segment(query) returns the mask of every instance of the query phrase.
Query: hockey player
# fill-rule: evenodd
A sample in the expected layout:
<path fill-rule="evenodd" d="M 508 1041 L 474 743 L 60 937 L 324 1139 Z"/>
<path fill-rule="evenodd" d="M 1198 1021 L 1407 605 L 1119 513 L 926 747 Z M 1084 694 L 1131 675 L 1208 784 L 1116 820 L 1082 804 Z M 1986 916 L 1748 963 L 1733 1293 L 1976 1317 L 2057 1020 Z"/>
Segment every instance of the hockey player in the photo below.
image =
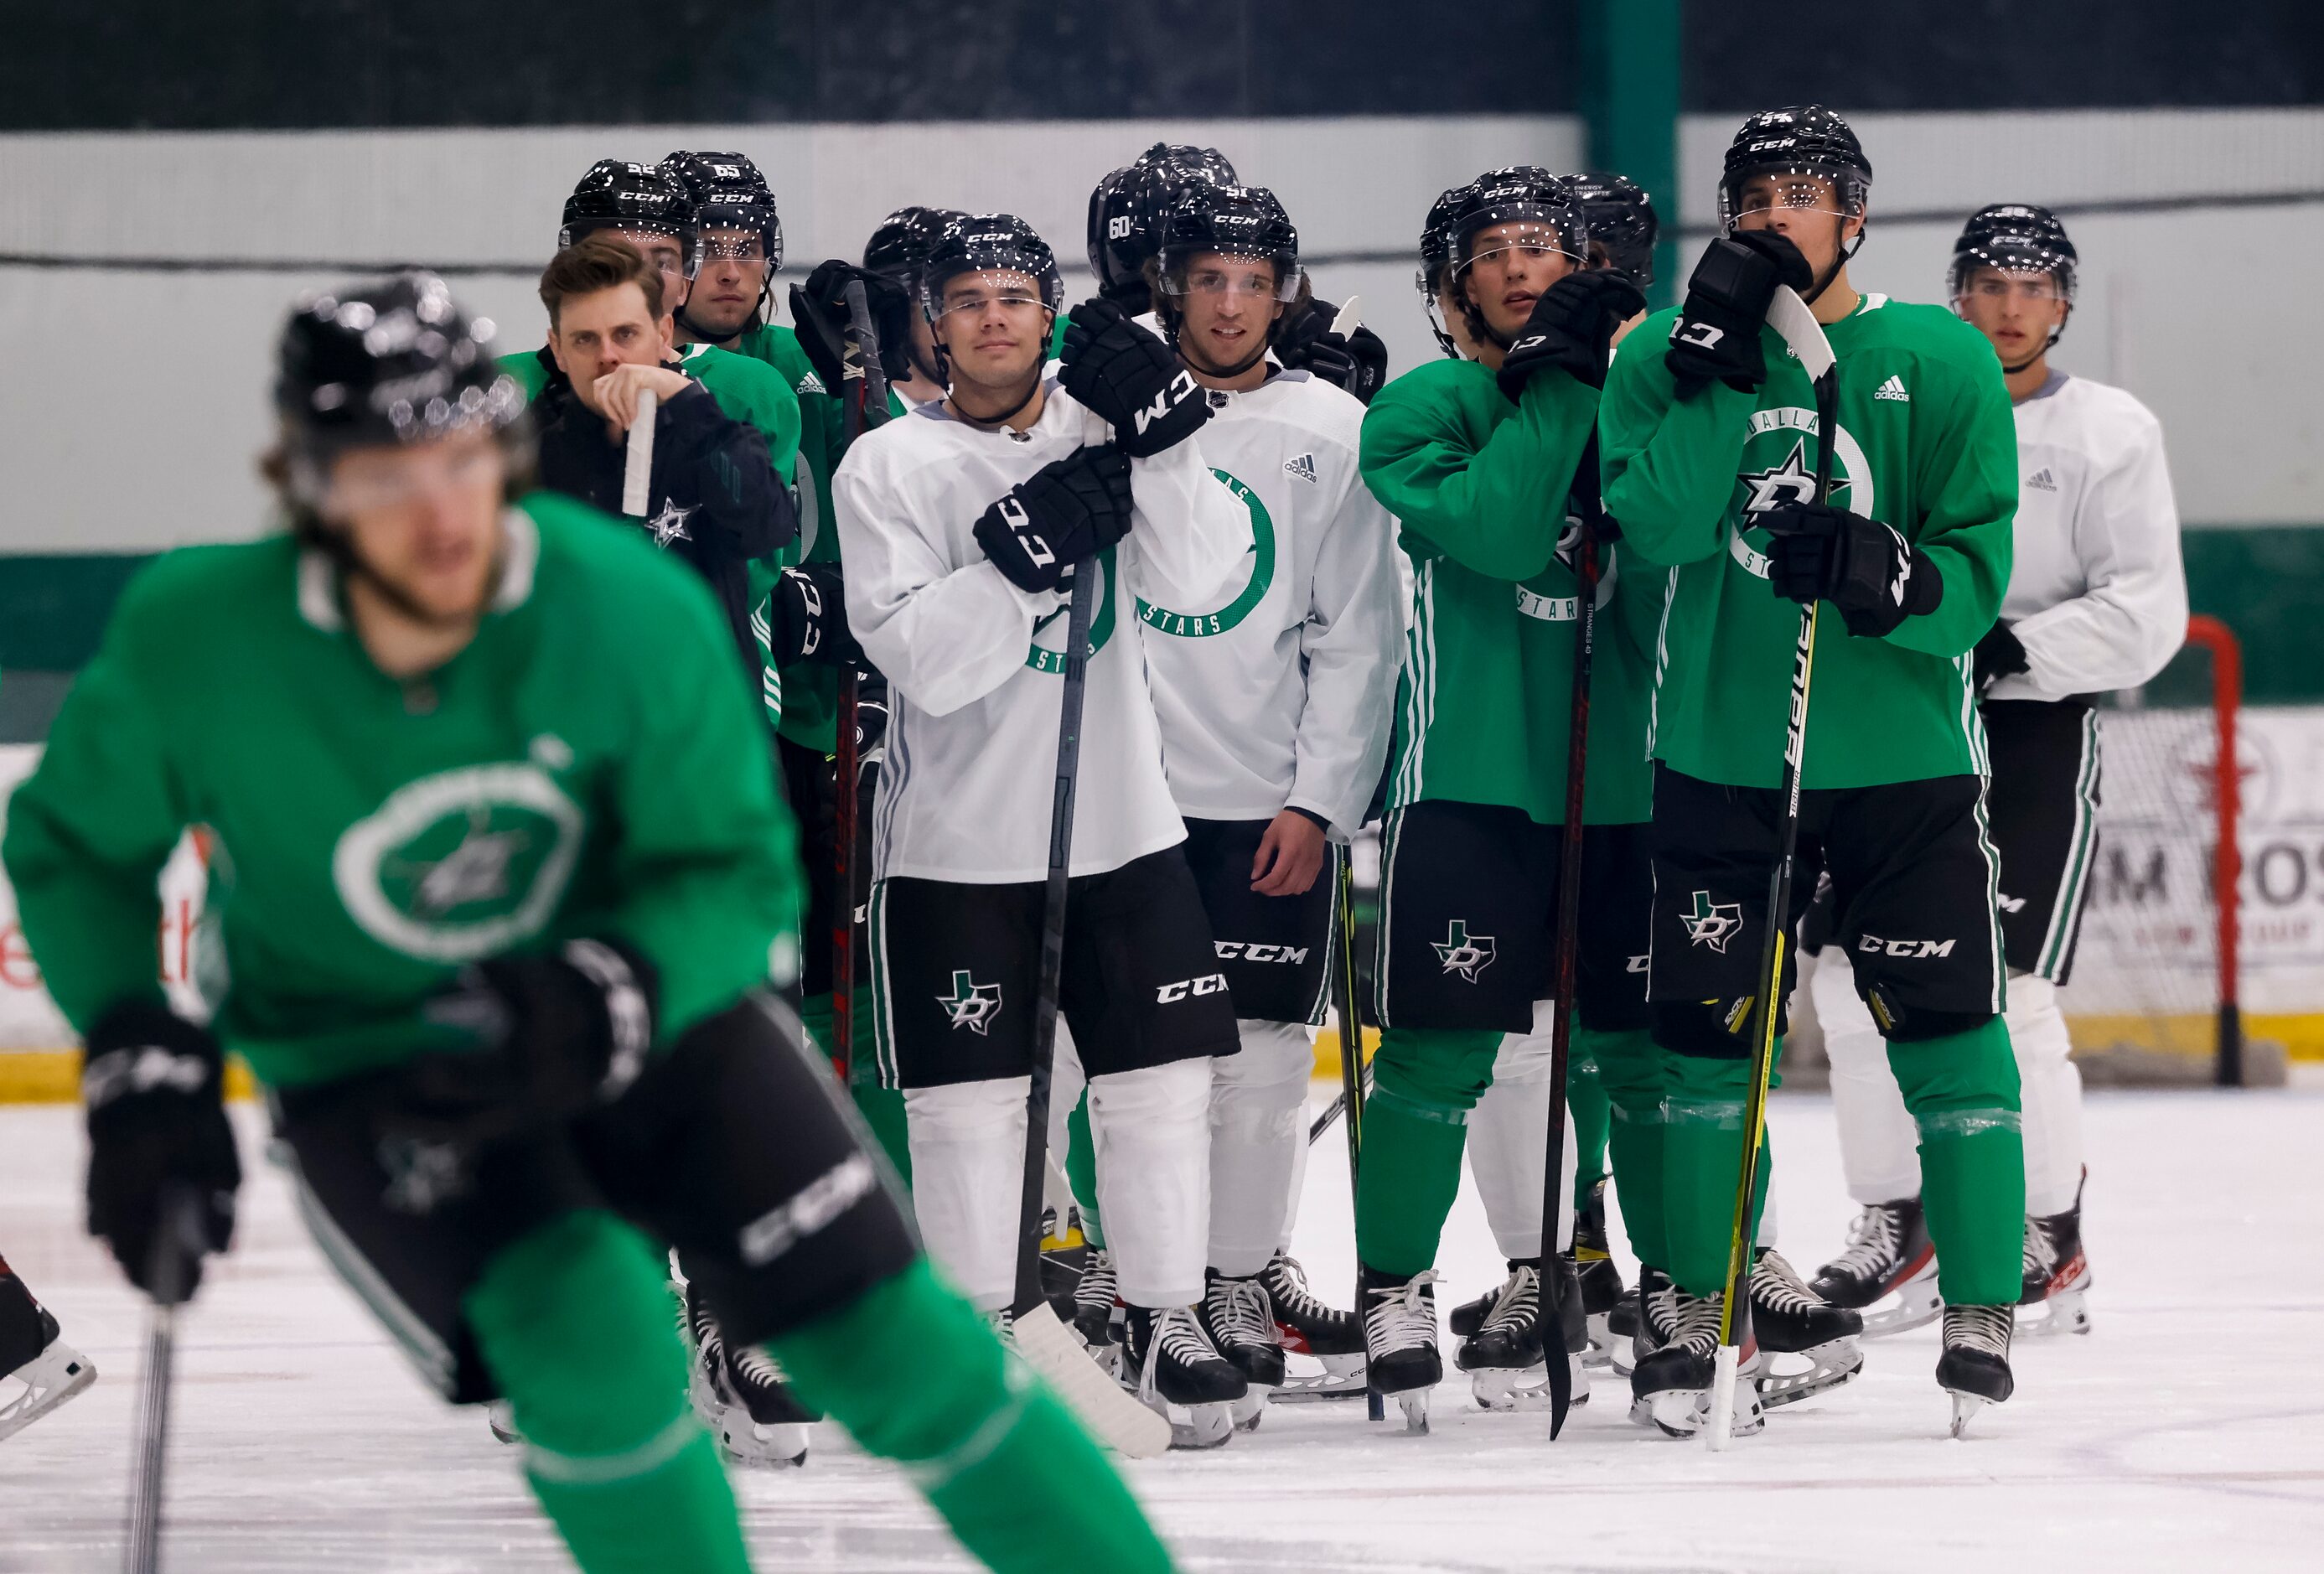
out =
<path fill-rule="evenodd" d="M 1830 110 L 1812 106 L 1753 115 L 1728 149 L 1720 187 L 1722 227 L 1691 280 L 1684 305 L 1642 324 L 1615 360 L 1600 419 L 1606 503 L 1640 559 L 1671 565 L 1653 714 L 1655 899 L 1649 982 L 1655 1042 L 1665 1051 L 1665 1232 L 1673 1286 L 1633 1392 L 1664 1430 L 1683 1435 L 1700 1426 L 1712 1371 L 1751 1059 L 1756 967 L 1783 805 L 1777 800 L 1801 602 L 1831 603 L 1818 641 L 1801 780 L 1801 906 L 1821 865 L 1836 888 L 1838 924 L 1919 1128 L 1931 1228 L 1945 1255 L 1946 1330 L 1938 1380 L 1956 1396 L 1956 1426 L 1980 1403 L 2006 1398 L 2024 1189 L 2016 1069 L 2009 1050 L 1983 791 L 1984 742 L 1970 701 L 1969 653 L 1992 623 L 2008 573 L 2015 483 L 2003 376 L 1987 344 L 1948 312 L 1857 294 L 1846 265 L 1863 236 L 1870 168 L 1852 131 Z M 1804 297 L 1838 353 L 1839 419 L 1830 502 L 1814 500 L 1815 417 L 1808 382 L 1763 318 L 1779 283 Z M 1746 1399 L 1738 1428 L 1758 1425 L 1757 1404 Z"/>
<path fill-rule="evenodd" d="M 542 484 L 616 515 L 622 508 L 628 437 L 642 392 L 656 396 L 651 474 L 643 525 L 656 546 L 682 557 L 713 586 L 747 670 L 756 679 L 761 661 L 753 633 L 748 563 L 773 553 L 796 538 L 797 521 L 788 488 L 776 479 L 761 432 L 726 416 L 704 387 L 678 367 L 671 348 L 672 320 L 663 295 L 665 277 L 631 245 L 601 235 L 586 237 L 556 255 L 541 276 L 539 293 L 549 318 L 549 349 L 559 373 L 532 400 Z"/>
<path fill-rule="evenodd" d="M 1574 574 L 1559 551 L 1572 478 L 1592 429 L 1608 336 L 1641 305 L 1635 289 L 1614 273 L 1585 272 L 1581 217 L 1570 182 L 1531 168 L 1494 172 L 1453 198 L 1447 276 L 1477 357 L 1424 365 L 1382 390 L 1362 424 L 1361 466 L 1369 488 L 1402 526 L 1402 546 L 1416 566 L 1415 616 L 1404 653 L 1384 851 L 1376 1006 L 1382 1026 L 1355 1210 L 1370 1386 L 1401 1401 L 1409 1426 L 1425 1427 L 1426 1394 L 1442 1376 L 1433 1288 L 1437 1240 L 1456 1190 L 1465 1128 L 1485 1088 L 1508 1069 L 1495 1063 L 1505 1037 L 1530 1036 L 1549 980 L 1573 643 Z M 1503 1249 L 1541 1272 L 1540 1124 L 1535 1125 L 1534 1201 L 1514 1206 Z M 1583 933 L 1584 991 L 1621 977 L 1627 959 L 1604 955 L 1594 928 Z M 1538 1313 L 1530 1321 L 1533 1360 L 1539 1360 Z"/>
<path fill-rule="evenodd" d="M 43 978 L 87 1041 L 89 1222 L 136 1283 L 146 1282 L 167 1197 L 190 1192 L 210 1251 L 227 1246 L 240 1169 L 220 1096 L 223 1053 L 238 1050 L 271 1091 L 305 1212 L 330 1257 L 447 1399 L 512 1401 L 534 1491 L 585 1570 L 743 1570 L 749 1562 L 716 1452 L 689 1415 L 659 1261 L 662 1242 L 681 1246 L 732 1335 L 774 1341 L 797 1379 L 872 1452 L 902 1460 L 973 1551 L 996 1569 L 1051 1569 L 1072 1559 L 1162 1570 L 1168 1560 L 1093 1444 L 929 1269 L 789 1012 L 769 990 L 796 971 L 792 833 L 766 772 L 763 736 L 700 582 L 582 505 L 522 487 L 521 399 L 438 280 L 411 274 L 301 300 L 284 330 L 276 393 L 282 446 L 271 461 L 291 533 L 171 554 L 133 583 L 55 725 L 40 769 L 12 799 L 4 857 Z M 225 994 L 210 1028 L 172 1014 L 153 979 L 154 879 L 186 822 L 209 825 L 232 871 L 217 890 Z"/>
<path fill-rule="evenodd" d="M 866 242 L 862 260 L 863 269 L 890 281 L 916 305 L 920 298 L 924 270 L 935 246 L 947 226 L 965 216 L 951 210 L 910 206 L 890 214 Z M 905 345 L 907 375 L 890 383 L 890 391 L 902 411 L 944 398 L 945 391 L 931 324 L 924 312 L 914 309 L 908 314 L 908 337 Z"/>
<path fill-rule="evenodd" d="M 69 1401 L 94 1382 L 97 1372 L 88 1358 L 63 1341 L 57 1319 L 33 1297 L 23 1280 L 0 1257 L 0 1381 L 21 1385 L 16 1392 L 0 1397 L 0 1439 L 5 1439 Z"/>
<path fill-rule="evenodd" d="M 1088 1081 L 1102 1195 L 1128 1321 L 1129 1354 L 1148 1403 L 1194 1408 L 1204 1441 L 1225 1440 L 1222 1407 L 1246 1395 L 1247 1379 L 1211 1345 L 1195 1308 L 1203 1297 L 1211 1057 L 1235 1051 L 1234 1019 L 1171 797 L 1144 669 L 1139 605 L 1203 606 L 1235 569 L 1250 537 L 1234 497 L 1211 476 L 1196 434 L 1211 410 L 1161 341 L 1102 300 L 1075 308 L 1058 378 L 1044 373 L 1063 288 L 1049 248 L 1019 218 L 979 215 L 948 228 L 926 266 L 923 291 L 949 394 L 858 440 L 835 483 L 851 627 L 890 684 L 891 715 L 878 798 L 870 923 L 880 1067 L 906 1095 L 918 1214 L 931 1251 L 976 1305 L 999 1314 L 1010 1303 L 1051 800 L 1044 773 L 1056 746 L 1067 572 L 1102 575 L 1088 664 L 1060 1003 Z M 1113 441 L 1091 446 L 1085 429 L 1094 415 L 1111 426 Z"/>
<path fill-rule="evenodd" d="M 1993 342 L 2015 406 L 2020 483 L 2013 566 L 1998 623 L 1976 646 L 1973 672 L 1992 766 L 1987 810 L 2000 867 L 2000 929 L 2009 979 L 2006 1019 L 2022 1086 L 2027 1204 L 2020 1305 L 2050 1307 L 2025 1329 L 2087 1332 L 2089 1268 L 2080 1235 L 2080 1084 L 2056 994 L 2070 970 L 2090 857 L 2100 773 L 2095 695 L 2147 682 L 2181 645 L 2188 614 L 2177 519 L 2158 423 L 2125 391 L 2052 368 L 2048 355 L 2072 311 L 2078 257 L 2062 225 L 2041 207 L 2006 203 L 1971 215 L 1955 244 L 1950 284 L 1955 311 Z M 1879 1033 L 1849 984 L 1849 953 L 1836 946 L 1821 952 L 1811 986 L 1832 1065 L 1832 1086 L 1849 1190 L 1863 1209 L 1846 1251 L 1817 1275 L 1816 1288 L 1841 1304 L 1866 1304 L 1897 1288 L 1935 1313 L 1912 1122 L 1879 1050 Z"/>
<path fill-rule="evenodd" d="M 1182 364 L 1206 391 L 1213 415 L 1202 433 L 1204 457 L 1247 516 L 1247 572 L 1194 605 L 1139 603 L 1170 786 L 1187 828 L 1186 849 L 1239 1017 L 1240 1054 L 1215 1062 L 1212 1101 L 1210 1250 L 1202 1320 L 1213 1344 L 1245 1373 L 1259 1397 L 1286 1379 L 1279 1321 L 1308 1354 L 1353 1358 L 1363 1348 L 1356 1318 L 1317 1302 L 1286 1249 L 1307 1135 L 1301 1115 L 1314 1056 L 1309 1031 L 1323 1009 L 1341 846 L 1360 826 L 1386 755 L 1400 616 L 1390 522 L 1357 473 L 1361 406 L 1331 382 L 1274 364 L 1268 348 L 1289 308 L 1306 298 L 1296 229 L 1270 191 L 1197 182 L 1185 189 L 1146 268 L 1158 320 Z"/>

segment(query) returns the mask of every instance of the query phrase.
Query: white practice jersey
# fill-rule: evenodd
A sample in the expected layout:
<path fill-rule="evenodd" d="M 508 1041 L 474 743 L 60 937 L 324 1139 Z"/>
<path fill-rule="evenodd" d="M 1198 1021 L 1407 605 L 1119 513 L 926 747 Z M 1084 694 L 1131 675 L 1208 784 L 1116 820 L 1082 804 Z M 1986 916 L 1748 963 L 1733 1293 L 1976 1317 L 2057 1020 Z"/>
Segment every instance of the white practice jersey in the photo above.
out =
<path fill-rule="evenodd" d="M 2014 533 L 2015 563 L 2001 612 L 2025 649 L 2030 670 L 1998 680 L 1988 693 L 1990 698 L 2053 700 L 2135 686 L 2157 674 L 2184 640 L 2188 607 L 2177 516 L 2158 420 L 2142 403 L 2123 390 L 2054 372 L 2039 393 L 2015 405 L 2021 479 Z"/>
<path fill-rule="evenodd" d="M 873 874 L 973 883 L 1026 882 L 1046 877 L 1068 596 L 1019 590 L 986 558 L 972 534 L 977 518 L 1018 483 L 1083 446 L 1090 413 L 1051 381 L 1040 419 L 1024 434 L 969 425 L 931 402 L 857 440 L 833 483 L 850 628 L 890 686 L 890 713 L 875 808 Z M 1092 630 L 1069 872 L 1101 873 L 1182 841 L 1185 833 L 1167 782 L 1136 609 L 1141 595 L 1160 604 L 1206 605 L 1240 563 L 1249 531 L 1233 497 L 1211 476 L 1199 434 L 1151 458 L 1132 461 L 1132 530 L 1096 565 L 1104 577 Z"/>
<path fill-rule="evenodd" d="M 1184 815 L 1206 819 L 1265 820 L 1289 805 L 1323 816 L 1343 836 L 1356 831 L 1377 785 L 1388 749 L 1402 618 L 1392 523 L 1360 478 L 1357 452 L 1363 405 L 1342 389 L 1293 371 L 1247 391 L 1209 391 L 1214 415 L 1200 432 L 1204 457 L 1234 502 L 1244 554 L 1240 570 L 1210 596 L 1193 602 L 1139 601 L 1171 792 Z"/>

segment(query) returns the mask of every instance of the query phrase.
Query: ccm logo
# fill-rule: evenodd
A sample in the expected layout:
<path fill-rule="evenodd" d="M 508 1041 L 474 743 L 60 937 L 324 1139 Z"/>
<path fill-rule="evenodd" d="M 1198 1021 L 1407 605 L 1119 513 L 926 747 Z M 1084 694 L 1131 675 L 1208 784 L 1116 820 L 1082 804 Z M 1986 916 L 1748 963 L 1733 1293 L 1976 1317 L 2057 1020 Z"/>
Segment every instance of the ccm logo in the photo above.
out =
<path fill-rule="evenodd" d="M 1227 980 L 1222 972 L 1162 985 L 1157 991 L 1157 1003 L 1173 1003 L 1192 997 L 1204 996 L 1226 992 Z"/>
<path fill-rule="evenodd" d="M 1268 943 L 1215 941 L 1214 953 L 1222 960 L 1241 959 L 1251 962 L 1267 963 L 1303 964 L 1308 956 L 1312 948 Z"/>
<path fill-rule="evenodd" d="M 1858 937 L 1858 949 L 1862 953 L 1903 959 L 1926 959 L 1948 957 L 1951 954 L 1957 943 L 1953 938 L 1941 941 L 1924 940 L 1886 940 L 1868 934 Z"/>

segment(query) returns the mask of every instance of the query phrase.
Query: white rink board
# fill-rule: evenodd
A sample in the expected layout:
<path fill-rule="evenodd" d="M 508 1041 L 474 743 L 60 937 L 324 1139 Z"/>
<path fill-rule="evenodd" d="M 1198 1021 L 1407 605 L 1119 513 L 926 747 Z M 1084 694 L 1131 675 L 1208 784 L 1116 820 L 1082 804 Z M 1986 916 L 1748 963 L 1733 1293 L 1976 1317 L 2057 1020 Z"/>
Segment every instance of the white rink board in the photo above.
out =
<path fill-rule="evenodd" d="M 1803 1574 L 1961 1574 L 1969 1570 L 2312 1570 L 2324 1521 L 2324 1173 L 2310 1163 L 2324 1096 L 2292 1092 L 2092 1094 L 2089 1105 L 2095 1333 L 2078 1340 L 2019 1344 L 2017 1398 L 1980 1416 L 1969 1441 L 1944 1439 L 1945 1405 L 1932 1380 L 1933 1330 L 1876 1344 L 1856 1385 L 1784 1413 L 1724 1457 L 1650 1436 L 1625 1421 L 1624 1385 L 1606 1376 L 1554 1446 L 1543 1415 L 1480 1413 L 1457 1380 L 1437 1392 L 1435 1434 L 1421 1440 L 1365 1423 L 1360 1404 L 1281 1410 L 1222 1451 L 1134 1466 L 1131 1477 L 1191 1570 L 1440 1574 L 1496 1570 Z M 185 1322 L 167 1567 L 176 1574 L 525 1574 L 569 1568 L 477 1414 L 440 1408 L 309 1245 L 254 1139 L 243 1238 Z M 0 1245 L 104 1374 L 93 1391 L 0 1447 L 0 1574 L 97 1574 L 115 1569 L 134 1395 L 137 1309 L 106 1260 L 78 1234 L 78 1113 L 53 1107 L 0 1109 Z M 740 1486 L 759 1568 L 791 1571 L 967 1569 L 926 1510 L 889 1470 L 826 1441 L 804 1472 L 745 1477 Z M 1785 1093 L 1773 1105 L 1784 1250 L 1805 1269 L 1839 1247 L 1847 1218 L 1826 1100 Z M 1336 1133 L 1314 1154 L 1296 1246 L 1327 1293 L 1353 1276 L 1344 1159 Z M 1446 1239 L 1442 1306 L 1468 1298 L 1501 1274 L 1471 1193 L 1463 1193 Z"/>

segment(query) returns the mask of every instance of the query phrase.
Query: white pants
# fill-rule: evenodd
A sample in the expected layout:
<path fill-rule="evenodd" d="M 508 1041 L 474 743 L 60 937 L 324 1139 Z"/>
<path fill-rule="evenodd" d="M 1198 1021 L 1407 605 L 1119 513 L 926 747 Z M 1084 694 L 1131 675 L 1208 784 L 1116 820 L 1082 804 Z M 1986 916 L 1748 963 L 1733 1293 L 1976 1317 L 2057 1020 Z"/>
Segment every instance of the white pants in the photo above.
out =
<path fill-rule="evenodd" d="M 1492 1082 L 1468 1118 L 1467 1153 L 1471 1172 L 1499 1249 L 1507 1259 L 1535 1259 L 1542 1255 L 1546 1126 L 1551 1091 L 1551 1004 L 1536 1001 L 1534 1033 L 1505 1036 L 1496 1058 Z M 1571 1247 L 1573 1220 L 1572 1160 L 1577 1143 L 1569 1104 L 1565 1118 L 1565 1173 L 1562 1179 L 1556 1249 Z"/>
<path fill-rule="evenodd" d="M 1238 1021 L 1240 1053 L 1213 1060 L 1210 1103 L 1210 1181 L 1209 1265 L 1225 1275 L 1256 1275 L 1287 1239 L 1307 1144 L 1304 1106 L 1314 1057 L 1309 1028 L 1300 1025 L 1245 1019 Z M 1102 1216 L 1111 1229 L 1111 1214 Z"/>
<path fill-rule="evenodd" d="M 1209 1198 L 1210 1060 L 1199 1059 L 1096 1077 L 1087 1082 L 1097 1163 L 1099 1202 L 1124 1301 L 1151 1308 L 1189 1305 L 1201 1298 Z M 915 1213 L 929 1256 L 974 1305 L 985 1311 L 1006 1307 L 1013 1298 L 1029 1080 L 1020 1077 L 906 1091 Z M 1065 1117 L 1080 1095 L 1082 1070 L 1061 1022 L 1051 1104 L 1051 1152 L 1062 1156 Z"/>
<path fill-rule="evenodd" d="M 1919 1195 L 1918 1131 L 1887 1063 L 1885 1042 L 1856 991 L 1844 951 L 1832 946 L 1819 953 L 1810 988 L 1827 1046 L 1844 1170 L 1850 1196 L 1862 1206 Z M 2028 1213 L 2043 1216 L 2064 1211 L 2075 1201 L 2084 1160 L 2079 1071 L 2070 1059 L 2070 1037 L 2052 982 L 2030 974 L 2009 978 L 2005 1021 L 2020 1073 Z"/>

